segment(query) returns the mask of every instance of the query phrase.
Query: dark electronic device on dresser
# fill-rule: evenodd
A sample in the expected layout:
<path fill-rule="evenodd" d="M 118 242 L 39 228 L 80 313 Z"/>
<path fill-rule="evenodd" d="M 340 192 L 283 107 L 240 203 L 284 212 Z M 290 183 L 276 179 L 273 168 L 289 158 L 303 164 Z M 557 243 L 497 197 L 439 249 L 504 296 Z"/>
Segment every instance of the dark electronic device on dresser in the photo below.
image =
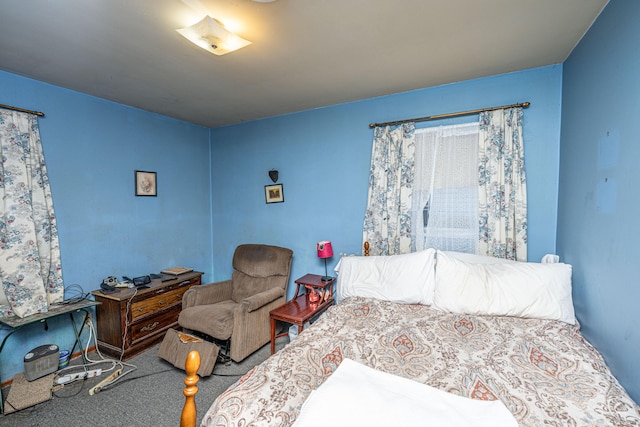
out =
<path fill-rule="evenodd" d="M 108 276 L 110 277 L 105 278 L 100 285 L 101 291 L 105 294 L 112 293 L 117 291 L 116 284 L 117 286 L 118 282 L 117 278 L 113 276 Z"/>
<path fill-rule="evenodd" d="M 151 277 L 148 275 L 144 275 L 146 276 L 142 276 L 134 278 L 133 281 L 134 286 L 138 288 L 139 289 L 146 289 L 150 287 L 146 285 L 151 284 Z"/>
<path fill-rule="evenodd" d="M 136 277 L 132 279 L 126 276 L 123 276 L 123 279 L 128 282 L 133 284 L 135 288 L 142 289 L 147 289 L 149 288 L 148 284 L 150 284 L 152 279 L 150 275 L 144 275 L 146 276 L 142 276 Z"/>

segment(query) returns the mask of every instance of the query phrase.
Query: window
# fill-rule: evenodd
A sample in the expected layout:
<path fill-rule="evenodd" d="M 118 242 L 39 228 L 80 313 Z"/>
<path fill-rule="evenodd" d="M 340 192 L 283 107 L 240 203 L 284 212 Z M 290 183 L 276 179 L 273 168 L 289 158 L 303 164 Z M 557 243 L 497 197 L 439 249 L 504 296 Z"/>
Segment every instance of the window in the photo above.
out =
<path fill-rule="evenodd" d="M 479 230 L 478 211 L 478 152 L 479 130 L 478 122 L 466 124 L 445 126 L 415 130 L 415 171 L 412 210 L 412 222 L 419 225 L 413 228 L 415 233 L 416 251 L 431 247 L 438 249 L 473 253 L 477 252 Z"/>

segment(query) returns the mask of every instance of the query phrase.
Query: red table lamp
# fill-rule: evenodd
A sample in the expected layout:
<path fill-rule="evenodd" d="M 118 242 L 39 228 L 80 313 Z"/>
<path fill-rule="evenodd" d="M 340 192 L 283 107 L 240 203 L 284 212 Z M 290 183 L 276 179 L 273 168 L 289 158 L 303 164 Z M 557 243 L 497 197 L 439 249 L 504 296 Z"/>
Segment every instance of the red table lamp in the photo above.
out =
<path fill-rule="evenodd" d="M 327 282 L 332 281 L 333 277 L 328 276 L 327 269 L 327 258 L 332 258 L 333 254 L 332 246 L 330 241 L 322 241 L 317 243 L 316 247 L 318 256 L 319 258 L 324 259 L 325 267 L 325 275 L 321 279 L 322 281 Z"/>

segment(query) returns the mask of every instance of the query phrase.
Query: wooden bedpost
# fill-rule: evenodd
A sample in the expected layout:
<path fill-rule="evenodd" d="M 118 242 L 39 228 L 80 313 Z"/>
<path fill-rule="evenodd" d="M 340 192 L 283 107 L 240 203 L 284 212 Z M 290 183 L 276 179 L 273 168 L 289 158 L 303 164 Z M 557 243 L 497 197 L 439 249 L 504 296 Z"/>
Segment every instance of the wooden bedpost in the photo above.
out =
<path fill-rule="evenodd" d="M 197 372 L 200 366 L 200 354 L 196 351 L 191 351 L 186 358 L 185 369 L 187 375 L 184 381 L 185 385 L 184 394 L 186 397 L 184 406 L 181 414 L 180 427 L 196 427 L 196 411 L 195 396 L 198 390 L 197 383 L 199 379 Z"/>
<path fill-rule="evenodd" d="M 368 256 L 370 255 L 369 250 L 370 246 L 369 242 L 364 242 L 364 256 Z"/>

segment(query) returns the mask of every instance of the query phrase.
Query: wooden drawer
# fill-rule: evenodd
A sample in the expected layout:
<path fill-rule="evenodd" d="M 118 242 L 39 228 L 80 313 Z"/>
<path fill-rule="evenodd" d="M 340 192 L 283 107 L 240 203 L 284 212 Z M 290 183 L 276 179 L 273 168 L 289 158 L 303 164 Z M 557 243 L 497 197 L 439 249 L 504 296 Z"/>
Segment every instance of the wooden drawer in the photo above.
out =
<path fill-rule="evenodd" d="M 139 318 L 162 310 L 173 305 L 181 303 L 183 294 L 190 288 L 187 286 L 161 293 L 150 298 L 133 302 L 131 305 L 131 319 L 134 321 Z"/>
<path fill-rule="evenodd" d="M 138 341 L 175 325 L 181 308 L 177 306 L 172 309 L 165 311 L 165 312 L 133 324 L 131 326 L 131 341 L 133 345 Z"/>
<path fill-rule="evenodd" d="M 177 319 L 181 309 L 181 300 L 184 294 L 191 286 L 200 285 L 203 273 L 194 271 L 163 282 L 158 279 L 153 279 L 148 289 L 140 289 L 122 288 L 117 292 L 109 294 L 104 294 L 100 291 L 92 291 L 96 301 L 103 303 L 97 307 L 97 344 L 100 350 L 108 354 L 125 359 L 144 350 L 162 338 L 166 330 L 177 325 Z"/>

